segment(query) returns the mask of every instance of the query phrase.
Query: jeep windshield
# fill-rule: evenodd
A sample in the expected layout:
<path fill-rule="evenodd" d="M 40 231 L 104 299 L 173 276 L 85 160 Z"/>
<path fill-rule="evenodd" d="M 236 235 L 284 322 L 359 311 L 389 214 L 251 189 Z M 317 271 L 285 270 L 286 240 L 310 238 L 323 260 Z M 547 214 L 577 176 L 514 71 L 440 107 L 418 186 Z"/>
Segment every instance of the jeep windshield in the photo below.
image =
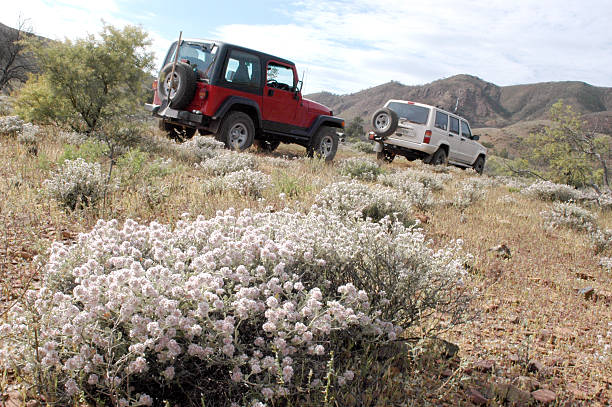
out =
<path fill-rule="evenodd" d="M 189 64 L 197 70 L 199 78 L 202 79 L 207 78 L 212 69 L 211 65 L 214 63 L 216 54 L 218 49 L 217 45 L 213 43 L 189 41 L 182 41 L 180 48 L 179 47 L 178 61 L 184 62 Z M 173 62 L 176 50 L 176 43 L 174 43 L 168 53 L 163 65 Z"/>
<path fill-rule="evenodd" d="M 430 109 L 428 108 L 411 104 L 396 102 L 390 102 L 387 107 L 392 110 L 397 114 L 399 118 L 404 119 L 417 124 L 426 124 L 427 122 Z"/>

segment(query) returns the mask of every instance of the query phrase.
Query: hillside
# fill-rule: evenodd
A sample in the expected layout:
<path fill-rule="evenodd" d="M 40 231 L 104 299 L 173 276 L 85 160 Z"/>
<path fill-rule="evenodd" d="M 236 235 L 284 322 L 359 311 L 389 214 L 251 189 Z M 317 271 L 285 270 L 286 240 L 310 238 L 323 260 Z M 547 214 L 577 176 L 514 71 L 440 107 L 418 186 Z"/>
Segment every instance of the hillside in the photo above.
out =
<path fill-rule="evenodd" d="M 469 119 L 474 127 L 486 127 L 501 128 L 520 122 L 546 119 L 547 113 L 552 105 L 560 99 L 573 106 L 575 110 L 586 115 L 588 119 L 608 118 L 602 121 L 603 131 L 612 132 L 609 118 L 612 114 L 612 88 L 597 87 L 581 82 L 553 82 L 508 86 L 499 86 L 470 75 L 457 75 L 452 77 L 435 81 L 421 86 L 408 86 L 394 81 L 348 95 L 334 95 L 326 91 L 306 96 L 328 106 L 338 115 L 348 120 L 359 115 L 368 123 L 373 112 L 391 98 L 416 101 L 439 106 L 452 111 L 458 106 L 457 112 Z"/>

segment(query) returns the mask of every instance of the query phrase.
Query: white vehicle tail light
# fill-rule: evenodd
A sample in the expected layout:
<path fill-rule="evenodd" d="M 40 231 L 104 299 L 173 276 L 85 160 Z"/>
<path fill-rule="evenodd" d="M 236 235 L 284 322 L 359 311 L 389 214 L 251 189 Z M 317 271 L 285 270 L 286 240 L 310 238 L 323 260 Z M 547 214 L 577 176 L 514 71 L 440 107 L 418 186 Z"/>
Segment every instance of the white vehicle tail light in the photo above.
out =
<path fill-rule="evenodd" d="M 425 144 L 429 144 L 431 139 L 432 131 L 430 130 L 426 130 L 425 133 L 423 141 Z"/>

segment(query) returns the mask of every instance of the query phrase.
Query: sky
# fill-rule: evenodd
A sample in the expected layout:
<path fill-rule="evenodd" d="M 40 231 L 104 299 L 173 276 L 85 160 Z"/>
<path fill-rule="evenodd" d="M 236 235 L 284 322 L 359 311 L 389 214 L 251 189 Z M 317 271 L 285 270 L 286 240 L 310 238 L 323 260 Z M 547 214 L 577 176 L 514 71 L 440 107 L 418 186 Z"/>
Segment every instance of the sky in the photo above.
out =
<path fill-rule="evenodd" d="M 99 32 L 103 21 L 114 26 L 140 25 L 150 36 L 158 70 L 171 42 L 176 40 L 181 29 L 185 38 L 217 39 L 273 54 L 296 63 L 300 77 L 305 76 L 304 93 L 327 91 L 338 94 L 352 93 L 394 80 L 407 85 L 420 85 L 458 74 L 470 74 L 500 86 L 551 81 L 582 81 L 597 86 L 612 87 L 612 30 L 609 26 L 612 4 L 610 0 L 428 0 L 283 0 L 230 1 L 188 0 L 177 2 L 150 0 L 20 0 L 3 3 L 0 23 L 15 27 L 24 18 L 37 34 L 54 39 L 75 39 Z"/>

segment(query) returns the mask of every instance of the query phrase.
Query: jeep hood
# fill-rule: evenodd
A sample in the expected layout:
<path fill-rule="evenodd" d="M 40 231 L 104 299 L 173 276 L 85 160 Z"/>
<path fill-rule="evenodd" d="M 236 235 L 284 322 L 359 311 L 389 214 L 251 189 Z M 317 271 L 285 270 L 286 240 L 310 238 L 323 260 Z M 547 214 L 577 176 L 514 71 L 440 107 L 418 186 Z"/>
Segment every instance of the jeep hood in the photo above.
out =
<path fill-rule="evenodd" d="M 333 116 L 333 112 L 327 107 L 314 101 L 304 98 L 303 101 L 304 106 L 307 107 L 308 111 L 311 112 L 315 112 L 321 115 L 326 115 Z"/>

